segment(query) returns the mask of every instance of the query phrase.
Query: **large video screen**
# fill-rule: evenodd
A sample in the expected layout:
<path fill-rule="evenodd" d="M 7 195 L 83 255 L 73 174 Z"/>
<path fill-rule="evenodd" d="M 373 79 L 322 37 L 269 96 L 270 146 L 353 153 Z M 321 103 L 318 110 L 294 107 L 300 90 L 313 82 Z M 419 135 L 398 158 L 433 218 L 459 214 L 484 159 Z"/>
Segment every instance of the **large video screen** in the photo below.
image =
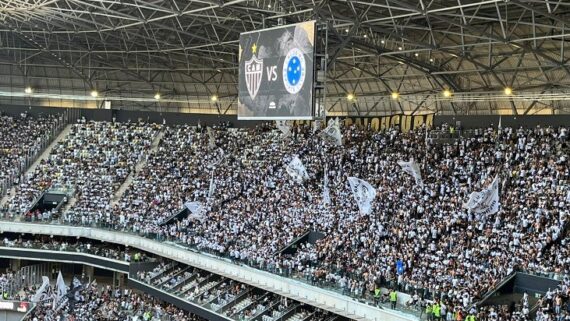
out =
<path fill-rule="evenodd" d="M 314 111 L 315 37 L 315 20 L 296 24 L 243 33 L 240 35 L 239 54 L 239 84 L 238 107 L 238 119 L 259 119 L 263 120 L 282 119 L 313 119 Z"/>

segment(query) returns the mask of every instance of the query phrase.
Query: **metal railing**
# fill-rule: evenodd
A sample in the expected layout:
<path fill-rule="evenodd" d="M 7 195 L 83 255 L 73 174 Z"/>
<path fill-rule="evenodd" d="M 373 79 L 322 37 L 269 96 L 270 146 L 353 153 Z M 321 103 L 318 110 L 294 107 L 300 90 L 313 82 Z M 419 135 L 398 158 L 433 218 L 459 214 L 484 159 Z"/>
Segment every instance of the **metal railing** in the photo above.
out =
<path fill-rule="evenodd" d="M 277 266 L 261 264 L 254 260 L 237 260 L 231 257 L 226 253 L 222 253 L 198 247 L 196 244 L 181 243 L 175 239 L 159 233 L 149 233 L 142 231 L 136 232 L 121 227 L 117 224 L 96 223 L 90 224 L 80 224 L 63 223 L 61 219 L 55 220 L 39 220 L 32 216 L 25 216 L 23 222 L 40 223 L 55 225 L 85 227 L 96 228 L 116 232 L 126 233 L 147 238 L 153 240 L 161 242 L 166 242 L 183 249 L 223 260 L 238 265 L 246 266 L 298 281 L 343 295 L 351 298 L 356 301 L 379 307 L 387 310 L 391 310 L 390 303 L 388 300 L 375 300 L 372 293 L 364 288 L 362 292 L 353 293 L 346 288 L 341 288 L 337 282 L 329 282 L 324 279 L 314 279 L 293 268 L 277 268 Z M 405 293 L 412 293 L 416 292 L 425 299 L 431 299 L 440 295 L 433 290 L 425 288 L 421 288 L 405 282 L 398 283 L 395 279 L 382 281 L 381 286 L 387 288 L 393 288 Z M 408 306 L 400 297 L 396 311 L 422 318 L 421 317 L 423 310 L 420 305 Z M 355 273 L 349 273 L 343 272 L 348 277 L 357 278 L 360 276 Z M 10 216 L 0 212 L 0 220 Z M 24 216 L 16 216 L 21 218 Z"/>

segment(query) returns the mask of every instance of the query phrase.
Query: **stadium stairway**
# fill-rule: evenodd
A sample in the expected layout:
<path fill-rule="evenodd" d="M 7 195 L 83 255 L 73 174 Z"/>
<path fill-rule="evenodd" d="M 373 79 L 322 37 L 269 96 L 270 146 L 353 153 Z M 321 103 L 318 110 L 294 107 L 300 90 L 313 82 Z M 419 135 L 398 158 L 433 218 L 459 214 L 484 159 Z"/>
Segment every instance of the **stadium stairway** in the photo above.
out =
<path fill-rule="evenodd" d="M 25 172 L 24 175 L 27 176 L 35 170 L 41 161 L 48 158 L 53 148 L 60 142 L 70 133 L 73 124 L 67 124 L 63 129 L 56 137 L 39 156 Z M 0 207 L 5 205 L 8 200 L 15 196 L 15 189 L 13 186 L 0 201 Z"/>
<path fill-rule="evenodd" d="M 115 193 L 111 201 L 111 206 L 115 206 L 122 197 L 126 191 L 131 185 L 134 179 L 135 175 L 143 169 L 146 164 L 146 159 L 144 158 L 139 161 L 135 167 L 135 171 L 130 173 Z M 149 150 L 149 155 L 158 151 L 158 147 L 165 133 L 162 129 L 155 137 L 152 142 L 150 152 Z"/>
<path fill-rule="evenodd" d="M 482 305 L 499 291 L 505 285 L 516 277 L 516 273 L 511 273 L 504 278 L 500 281 L 491 289 L 485 293 L 482 297 L 477 303 L 477 305 Z"/>

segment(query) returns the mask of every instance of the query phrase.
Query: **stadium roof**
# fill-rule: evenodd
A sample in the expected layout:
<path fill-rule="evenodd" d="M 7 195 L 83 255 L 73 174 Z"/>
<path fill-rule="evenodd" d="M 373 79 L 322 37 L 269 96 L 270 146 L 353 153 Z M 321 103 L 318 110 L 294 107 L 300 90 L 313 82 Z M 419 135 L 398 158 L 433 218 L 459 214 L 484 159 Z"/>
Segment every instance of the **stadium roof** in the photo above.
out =
<path fill-rule="evenodd" d="M 114 107 L 194 112 L 235 113 L 238 40 L 240 32 L 316 19 L 322 30 L 327 29 L 329 62 L 326 109 L 332 114 L 373 115 L 401 113 L 482 114 L 570 113 L 570 55 L 568 45 L 570 37 L 570 2 L 549 0 L 312 0 L 272 1 L 260 0 L 6 0 L 0 3 L 0 93 L 5 97 L 0 102 L 87 106 L 101 106 L 103 99 L 111 100 Z M 89 95 L 92 90 L 98 90 L 97 103 Z M 399 92 L 399 99 L 391 99 L 392 92 Z M 33 94 L 24 93 L 25 87 L 31 87 Z M 351 93 L 357 99 L 345 99 Z M 160 92 L 160 101 L 153 99 Z M 323 42 L 325 32 L 319 33 Z M 512 94 L 504 91 L 512 87 Z"/>

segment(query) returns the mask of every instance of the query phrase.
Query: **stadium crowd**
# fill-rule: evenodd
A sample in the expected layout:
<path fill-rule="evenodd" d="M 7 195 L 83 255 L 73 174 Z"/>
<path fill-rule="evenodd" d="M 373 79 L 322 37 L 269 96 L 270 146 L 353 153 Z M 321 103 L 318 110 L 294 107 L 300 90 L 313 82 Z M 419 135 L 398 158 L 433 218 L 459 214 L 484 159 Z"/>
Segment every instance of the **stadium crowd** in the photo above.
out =
<path fill-rule="evenodd" d="M 49 157 L 41 162 L 20 184 L 16 186 L 15 195 L 7 204 L 9 214 L 34 215 L 28 211 L 36 199 L 47 189 L 53 187 L 63 187 L 75 190 L 76 201 L 65 215 L 73 215 L 78 212 L 95 219 L 101 212 L 110 209 L 111 197 L 133 170 L 136 164 L 143 159 L 145 149 L 149 148 L 154 137 L 158 132 L 156 126 L 132 123 L 82 122 L 72 126 L 71 131 L 58 145 L 53 148 Z"/>
<path fill-rule="evenodd" d="M 78 192 L 76 205 L 63 215 L 68 224 L 100 224 L 172 240 L 280 274 L 302 276 L 321 286 L 338 286 L 345 294 L 370 297 L 380 284 L 425 297 L 446 300 L 448 309 L 469 312 L 475 302 L 507 275 L 516 270 L 567 275 L 570 268 L 569 243 L 566 234 L 570 200 L 567 128 L 481 128 L 445 143 L 430 139 L 424 127 L 404 134 L 394 129 L 380 132 L 350 126 L 343 129 L 343 147 L 327 144 L 311 126 L 294 126 L 291 137 L 285 138 L 268 124 L 253 129 L 215 128 L 211 131 L 201 127 L 98 123 L 76 124 L 71 135 L 53 151 L 50 159 L 21 185 L 8 210 L 23 214 L 41 190 L 57 182 L 74 184 Z M 487 185 L 497 174 L 500 178 L 501 211 L 479 218 L 462 207 L 470 193 Z M 370 216 L 360 212 L 346 183 L 350 175 L 371 183 L 378 190 Z M 160 225 L 164 220 L 181 210 L 187 201 L 202 201 L 208 208 L 203 218 L 192 216 L 170 225 Z M 279 250 L 309 230 L 321 231 L 326 236 L 315 244 L 303 243 L 293 256 L 279 254 Z M 293 182 L 284 167 L 297 154 L 306 167 L 310 178 L 302 184 Z M 144 158 L 146 162 L 141 171 L 134 174 L 133 183 L 113 207 L 110 198 L 137 162 Z M 397 162 L 411 158 L 419 163 L 423 177 L 423 187 L 402 171 Z M 148 146 L 159 130 L 165 132 L 156 152 L 150 152 Z M 324 174 L 328 176 L 331 204 L 325 205 L 323 201 Z M 401 261 L 402 271 L 396 269 L 396 261 Z M 211 178 L 216 188 L 209 188 Z"/>
<path fill-rule="evenodd" d="M 10 181 L 17 181 L 23 170 L 25 170 L 26 162 L 31 160 L 41 149 L 49 139 L 58 123 L 58 115 L 41 115 L 34 117 L 23 112 L 20 116 L 0 115 L 0 193 L 4 187 L 5 189 Z"/>
<path fill-rule="evenodd" d="M 61 307 L 54 310 L 51 302 L 39 303 L 31 313 L 27 315 L 24 321 L 112 321 L 118 320 L 127 321 L 199 321 L 204 319 L 165 303 L 150 296 L 134 292 L 129 289 L 114 289 L 108 285 L 99 286 L 91 284 L 76 292 L 73 298 Z M 33 295 L 35 289 L 29 289 L 28 294 Z"/>

